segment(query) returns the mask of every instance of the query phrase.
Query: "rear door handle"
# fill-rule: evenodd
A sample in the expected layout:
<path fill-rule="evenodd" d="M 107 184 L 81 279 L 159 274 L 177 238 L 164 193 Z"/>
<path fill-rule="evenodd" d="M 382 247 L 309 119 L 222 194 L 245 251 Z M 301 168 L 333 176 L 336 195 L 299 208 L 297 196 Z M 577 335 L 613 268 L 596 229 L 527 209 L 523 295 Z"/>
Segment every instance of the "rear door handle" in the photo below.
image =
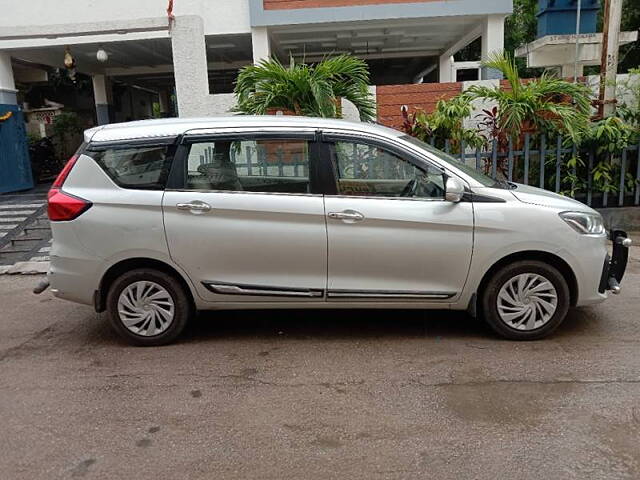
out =
<path fill-rule="evenodd" d="M 345 210 L 341 212 L 332 212 L 328 213 L 328 217 L 332 219 L 343 220 L 347 221 L 356 222 L 364 220 L 365 216 L 361 213 L 357 211 L 353 210 Z"/>
<path fill-rule="evenodd" d="M 188 203 L 178 203 L 176 206 L 178 210 L 190 211 L 194 213 L 202 213 L 210 211 L 212 207 L 205 202 L 195 200 Z"/>

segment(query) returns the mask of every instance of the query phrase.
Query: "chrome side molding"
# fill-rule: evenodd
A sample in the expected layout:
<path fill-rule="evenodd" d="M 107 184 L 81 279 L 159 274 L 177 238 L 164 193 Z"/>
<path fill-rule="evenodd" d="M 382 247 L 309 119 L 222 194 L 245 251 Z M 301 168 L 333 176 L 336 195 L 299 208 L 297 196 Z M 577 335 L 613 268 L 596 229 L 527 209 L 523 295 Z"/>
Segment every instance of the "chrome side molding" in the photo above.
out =
<path fill-rule="evenodd" d="M 378 290 L 361 291 L 359 290 L 329 290 L 327 294 L 327 298 L 354 299 L 446 299 L 454 297 L 457 293 L 445 292 L 408 291 Z"/>
<path fill-rule="evenodd" d="M 321 289 L 303 289 L 287 287 L 279 287 L 252 285 L 241 285 L 212 282 L 203 282 L 203 285 L 209 290 L 217 294 L 228 295 L 266 296 L 289 297 L 324 298 L 326 292 Z M 351 299 L 392 300 L 445 300 L 455 296 L 456 292 L 401 291 L 387 290 L 329 290 L 326 295 L 328 299 L 342 299 L 347 300 Z"/>
<path fill-rule="evenodd" d="M 215 293 L 226 295 L 272 296 L 287 297 L 298 297 L 321 298 L 324 296 L 324 290 L 318 289 L 301 289 L 285 287 L 271 287 L 251 285 L 239 285 L 208 282 L 203 282 L 203 285 L 209 290 Z"/>

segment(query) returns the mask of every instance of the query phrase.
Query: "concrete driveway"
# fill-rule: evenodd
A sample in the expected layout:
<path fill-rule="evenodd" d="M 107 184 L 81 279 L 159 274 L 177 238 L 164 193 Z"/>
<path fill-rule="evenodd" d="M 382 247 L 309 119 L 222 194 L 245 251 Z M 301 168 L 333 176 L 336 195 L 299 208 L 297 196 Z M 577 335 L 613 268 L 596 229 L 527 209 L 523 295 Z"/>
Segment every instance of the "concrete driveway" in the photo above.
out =
<path fill-rule="evenodd" d="M 409 311 L 271 312 L 218 313 L 197 318 L 179 344 L 161 348 L 135 348 L 125 345 L 91 309 L 30 292 L 38 276 L 0 276 L 0 477 L 10 479 L 100 478 L 105 479 L 452 479 L 533 479 L 640 478 L 640 250 L 635 248 L 622 294 L 599 306 L 574 310 L 559 331 L 549 340 L 525 343 L 497 340 L 482 324 L 458 313 Z"/>

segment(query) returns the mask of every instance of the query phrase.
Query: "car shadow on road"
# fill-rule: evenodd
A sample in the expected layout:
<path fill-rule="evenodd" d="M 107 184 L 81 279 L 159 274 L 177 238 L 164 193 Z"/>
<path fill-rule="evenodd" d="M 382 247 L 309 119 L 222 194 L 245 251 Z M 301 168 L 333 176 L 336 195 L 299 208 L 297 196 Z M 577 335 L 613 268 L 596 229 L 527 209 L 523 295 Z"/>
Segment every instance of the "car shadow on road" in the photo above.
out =
<path fill-rule="evenodd" d="M 264 310 L 216 311 L 202 312 L 192 319 L 176 343 L 187 344 L 227 341 L 242 339 L 264 339 L 283 338 L 307 341 L 319 340 L 400 339 L 432 338 L 436 340 L 479 341 L 509 341 L 500 339 L 481 319 L 472 317 L 464 312 L 441 310 L 374 310 L 356 309 L 334 310 L 304 310 L 288 309 L 284 310 Z M 557 340 L 580 337 L 601 335 L 603 327 L 594 307 L 571 309 L 563 324 L 548 338 Z M 126 343 L 110 329 L 106 317 L 102 315 L 102 322 L 93 323 L 88 332 L 92 344 Z"/>
<path fill-rule="evenodd" d="M 480 319 L 472 317 L 464 312 L 440 310 L 366 310 L 362 309 L 332 310 L 270 310 L 202 312 L 192 320 L 182 338 L 182 342 L 197 342 L 215 339 L 258 338 L 272 338 L 278 336 L 297 339 L 337 339 L 382 338 L 421 338 L 428 337 L 440 339 L 481 340 L 497 340 L 501 339 Z M 601 328 L 594 308 L 572 308 L 561 326 L 549 337 L 557 339 L 598 334 Z"/>
<path fill-rule="evenodd" d="M 407 310 L 327 310 L 268 310 L 203 312 L 193 319 L 182 338 L 182 342 L 199 342 L 213 339 L 264 338 L 284 337 L 303 340 L 310 339 L 321 339 L 330 340 L 337 339 L 382 338 L 422 338 L 426 337 L 441 338 L 453 337 L 460 338 L 491 338 L 492 334 L 482 321 L 473 318 L 463 312 Z"/>

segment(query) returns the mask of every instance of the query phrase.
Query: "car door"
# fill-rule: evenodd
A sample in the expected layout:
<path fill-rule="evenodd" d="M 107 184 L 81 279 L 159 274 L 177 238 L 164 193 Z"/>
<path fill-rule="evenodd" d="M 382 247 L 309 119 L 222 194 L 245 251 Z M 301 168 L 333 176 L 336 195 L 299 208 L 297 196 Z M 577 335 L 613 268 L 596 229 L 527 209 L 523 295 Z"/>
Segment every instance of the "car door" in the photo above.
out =
<path fill-rule="evenodd" d="M 326 227 L 322 195 L 316 192 L 314 174 L 317 148 L 313 133 L 291 132 L 263 134 L 249 132 L 210 136 L 195 135 L 185 137 L 171 174 L 170 182 L 163 199 L 164 222 L 171 258 L 186 271 L 194 283 L 201 297 L 208 301 L 245 302 L 322 301 L 326 285 Z"/>
<path fill-rule="evenodd" d="M 328 301 L 360 301 L 453 302 L 463 289 L 470 265 L 473 242 L 473 206 L 471 202 L 452 203 L 444 200 L 445 175 L 440 167 L 429 165 L 386 140 L 362 139 L 350 136 L 325 134 L 326 157 L 333 171 L 335 182 L 335 194 L 325 196 L 325 209 L 327 213 L 328 255 Z"/>

